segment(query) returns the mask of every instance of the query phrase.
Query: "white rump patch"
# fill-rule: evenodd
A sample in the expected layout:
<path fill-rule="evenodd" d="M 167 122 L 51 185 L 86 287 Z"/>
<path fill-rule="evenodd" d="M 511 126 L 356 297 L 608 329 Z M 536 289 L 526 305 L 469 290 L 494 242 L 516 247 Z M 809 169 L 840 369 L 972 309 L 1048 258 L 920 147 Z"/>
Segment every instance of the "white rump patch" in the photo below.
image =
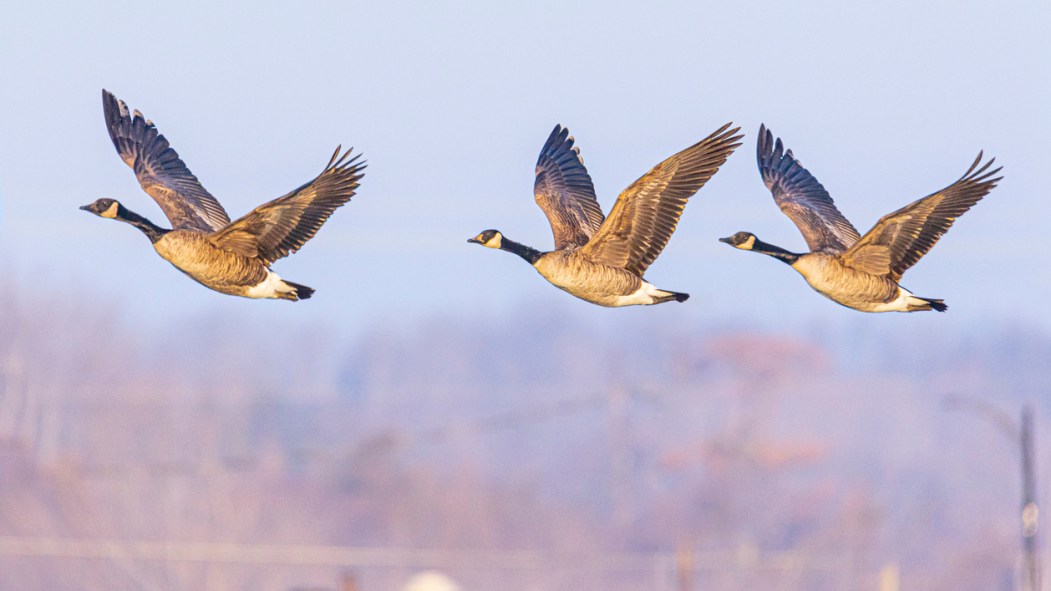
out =
<path fill-rule="evenodd" d="M 874 312 L 909 312 L 909 305 L 926 305 L 926 301 L 914 297 L 912 293 L 905 289 L 899 286 L 899 293 L 897 298 L 889 302 L 877 304 L 871 311 Z"/>
<path fill-rule="evenodd" d="M 291 293 L 295 290 L 289 286 L 275 273 L 268 270 L 266 278 L 258 284 L 249 288 L 246 293 L 246 297 L 262 299 L 267 298 L 279 298 L 279 294 L 284 294 Z"/>
<path fill-rule="evenodd" d="M 639 289 L 633 293 L 625 296 L 619 296 L 614 306 L 617 307 L 633 305 L 650 305 L 655 303 L 658 298 L 669 296 L 670 292 L 662 290 L 647 282 L 643 282 Z"/>

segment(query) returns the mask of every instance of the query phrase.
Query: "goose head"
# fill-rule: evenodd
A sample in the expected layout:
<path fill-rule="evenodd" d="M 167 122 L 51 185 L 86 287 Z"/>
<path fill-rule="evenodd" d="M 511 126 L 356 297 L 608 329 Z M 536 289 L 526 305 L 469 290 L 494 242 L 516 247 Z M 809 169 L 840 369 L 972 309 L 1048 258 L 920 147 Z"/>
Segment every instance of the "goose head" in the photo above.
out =
<path fill-rule="evenodd" d="M 488 248 L 501 249 L 503 238 L 501 231 L 490 229 L 482 232 L 472 238 L 468 239 L 468 243 L 476 243 Z"/>
<path fill-rule="evenodd" d="M 753 250 L 757 240 L 756 236 L 749 232 L 740 231 L 729 237 L 720 238 L 719 241 L 726 243 L 736 248 L 744 250 Z"/>
<path fill-rule="evenodd" d="M 87 211 L 101 217 L 109 219 L 115 219 L 119 217 L 122 212 L 123 207 L 117 200 L 109 198 L 101 198 L 88 205 L 81 206 L 80 209 Z"/>

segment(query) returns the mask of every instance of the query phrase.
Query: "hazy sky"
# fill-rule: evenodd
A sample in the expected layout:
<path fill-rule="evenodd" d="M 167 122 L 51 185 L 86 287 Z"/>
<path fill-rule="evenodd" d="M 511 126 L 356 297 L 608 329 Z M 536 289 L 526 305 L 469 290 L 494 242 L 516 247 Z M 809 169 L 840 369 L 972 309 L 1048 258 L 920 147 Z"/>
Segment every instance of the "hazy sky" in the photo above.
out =
<path fill-rule="evenodd" d="M 606 323 L 626 316 L 778 326 L 812 320 L 946 326 L 984 319 L 1021 318 L 1051 326 L 1051 311 L 1043 304 L 1051 279 L 1042 244 L 1051 213 L 1046 191 L 1046 139 L 1051 136 L 1051 87 L 1046 42 L 1051 10 L 1046 2 L 999 5 L 955 2 L 847 3 L 369 2 L 277 4 L 260 2 L 243 11 L 211 3 L 12 3 L 0 23 L 0 267 L 6 279 L 51 292 L 103 296 L 137 322 L 239 311 L 258 321 L 323 322 L 348 327 L 448 311 L 523 314 L 538 306 L 558 306 Z M 358 197 L 336 213 L 304 250 L 274 265 L 282 276 L 318 289 L 310 302 L 254 301 L 220 295 L 193 283 L 157 256 L 139 231 L 88 215 L 76 207 L 108 195 L 164 226 L 168 223 L 117 156 L 104 129 L 99 89 L 107 88 L 152 119 L 192 170 L 234 218 L 314 177 L 340 142 L 363 150 L 370 164 Z M 746 142 L 688 206 L 677 232 L 646 277 L 660 287 L 692 293 L 690 302 L 627 310 L 604 310 L 561 293 L 514 256 L 466 244 L 465 239 L 490 226 L 537 248 L 551 248 L 551 233 L 531 191 L 536 154 L 555 123 L 564 123 L 577 138 L 604 210 L 640 173 L 731 120 L 743 127 Z M 720 244 L 716 238 L 744 229 L 792 250 L 805 247 L 797 229 L 777 209 L 755 170 L 755 132 L 765 121 L 829 190 L 843 211 L 863 233 L 878 217 L 956 180 L 982 148 L 1004 165 L 1005 180 L 906 275 L 904 284 L 920 296 L 946 298 L 950 314 L 864 316 L 827 301 L 781 263 Z"/>

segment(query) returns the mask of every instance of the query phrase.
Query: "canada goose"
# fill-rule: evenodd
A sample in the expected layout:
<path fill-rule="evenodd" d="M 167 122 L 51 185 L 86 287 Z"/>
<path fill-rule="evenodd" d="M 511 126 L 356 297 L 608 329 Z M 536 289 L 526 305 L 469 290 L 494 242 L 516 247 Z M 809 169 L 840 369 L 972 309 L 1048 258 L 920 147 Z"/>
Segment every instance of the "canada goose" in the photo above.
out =
<path fill-rule="evenodd" d="M 540 152 L 535 172 L 534 194 L 537 203 L 547 216 L 554 235 L 555 251 L 543 252 L 508 239 L 496 230 L 486 230 L 467 241 L 517 254 L 528 262 L 553 285 L 583 300 L 607 307 L 657 304 L 673 300 L 683 303 L 689 294 L 662 290 L 643 280 L 645 271 L 661 252 L 674 231 L 688 199 L 710 179 L 739 144 L 738 128 L 730 129 L 730 122 L 706 138 L 660 163 L 622 191 L 605 221 L 591 179 L 567 129 L 557 124 Z"/>
<path fill-rule="evenodd" d="M 916 296 L 898 284 L 903 273 L 923 257 L 958 218 L 993 189 L 1002 177 L 993 178 L 1002 168 L 988 170 L 995 158 L 978 167 L 984 157 L 981 152 L 966 173 L 953 184 L 881 218 L 863 237 L 838 210 L 826 190 L 794 157 L 791 150 L 784 151 L 780 138 L 774 142 L 772 133 L 762 125 L 757 146 L 758 167 L 765 184 L 782 210 L 797 225 L 812 252 L 797 254 L 763 242 L 747 231 L 720 240 L 740 249 L 766 254 L 790 265 L 818 292 L 841 305 L 865 312 L 910 312 L 932 310 L 943 312 L 948 308 L 942 300 Z"/>
<path fill-rule="evenodd" d="M 315 292 L 312 288 L 284 280 L 268 268 L 273 262 L 297 250 L 312 237 L 335 210 L 351 199 L 363 175 L 364 163 L 359 162 L 360 154 L 350 157 L 351 149 L 344 152 L 338 147 L 326 167 L 315 179 L 283 196 L 260 206 L 232 223 L 222 206 L 199 182 L 152 123 L 136 110 L 131 115 L 125 103 L 103 89 L 103 107 L 109 135 L 120 156 L 134 171 L 144 191 L 155 200 L 171 223 L 172 229 L 164 229 L 126 208 L 115 199 L 102 198 L 80 208 L 102 217 L 126 222 L 142 231 L 150 240 L 158 254 L 188 276 L 205 286 L 218 292 L 251 298 L 308 299 Z"/>

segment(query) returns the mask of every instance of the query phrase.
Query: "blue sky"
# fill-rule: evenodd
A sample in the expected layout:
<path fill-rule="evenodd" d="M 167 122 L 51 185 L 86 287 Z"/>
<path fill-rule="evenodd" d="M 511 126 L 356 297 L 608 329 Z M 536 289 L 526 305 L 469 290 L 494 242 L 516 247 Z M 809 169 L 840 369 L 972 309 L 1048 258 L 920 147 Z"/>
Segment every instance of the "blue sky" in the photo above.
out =
<path fill-rule="evenodd" d="M 777 327 L 808 321 L 949 325 L 988 319 L 1023 319 L 1051 328 L 1051 313 L 1041 304 L 1051 285 L 1042 243 L 1049 219 L 1044 141 L 1051 135 L 1051 86 L 1045 43 L 1051 9 L 1045 2 L 992 7 L 976 3 L 786 3 L 432 2 L 255 4 L 250 11 L 199 2 L 162 4 L 111 2 L 93 5 L 20 3 L 7 7 L 0 29 L 0 268 L 9 281 L 75 297 L 88 292 L 121 307 L 130 320 L 150 322 L 237 312 L 257 321 L 329 323 L 348 328 L 450 313 L 528 314 L 531 307 L 560 307 L 605 323 L 625 317 Z M 191 169 L 234 218 L 314 177 L 338 143 L 363 150 L 370 164 L 358 197 L 338 212 L 302 251 L 274 265 L 282 276 L 318 289 L 309 303 L 260 302 L 222 296 L 193 283 L 159 258 L 136 230 L 90 216 L 76 207 L 108 195 L 164 226 L 168 223 L 114 152 L 103 126 L 100 89 L 105 87 L 154 120 Z M 653 165 L 731 120 L 743 127 L 746 142 L 688 206 L 675 236 L 646 277 L 661 287 L 693 294 L 689 303 L 610 311 L 580 302 L 554 288 L 516 257 L 466 244 L 465 239 L 490 226 L 541 250 L 552 247 L 551 233 L 531 194 L 535 157 L 555 122 L 567 125 L 577 139 L 606 211 L 620 190 Z M 790 249 L 803 249 L 803 238 L 776 207 L 755 170 L 754 147 L 758 124 L 765 122 L 821 181 L 862 233 L 880 216 L 956 180 L 982 148 L 1004 165 L 1005 181 L 958 223 L 903 282 L 918 295 L 946 298 L 950 313 L 862 317 L 822 298 L 789 269 L 767 258 L 731 249 L 716 239 L 742 229 Z"/>

